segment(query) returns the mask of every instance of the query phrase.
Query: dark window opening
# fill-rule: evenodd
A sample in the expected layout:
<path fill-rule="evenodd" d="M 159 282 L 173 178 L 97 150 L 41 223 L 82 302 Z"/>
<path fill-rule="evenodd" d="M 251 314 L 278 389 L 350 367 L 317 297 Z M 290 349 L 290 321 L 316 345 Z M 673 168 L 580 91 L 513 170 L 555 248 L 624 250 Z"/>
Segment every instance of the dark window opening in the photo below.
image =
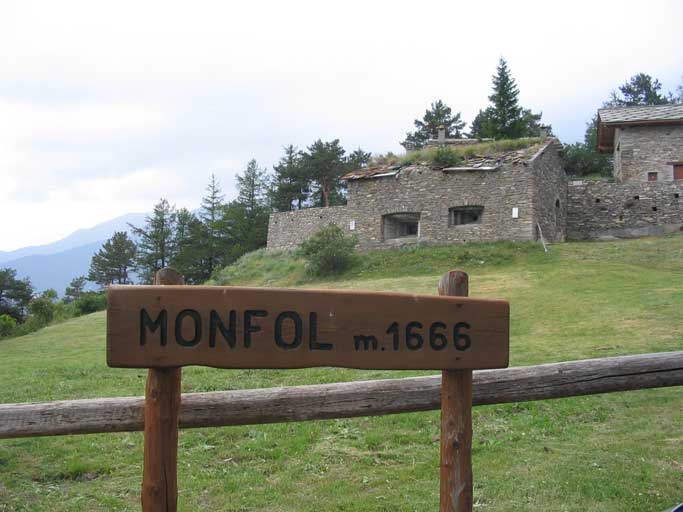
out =
<path fill-rule="evenodd" d="M 673 179 L 676 180 L 683 180 L 683 164 L 675 164 L 673 170 Z"/>
<path fill-rule="evenodd" d="M 391 239 L 407 237 L 415 237 L 419 236 L 419 227 L 420 213 L 397 213 L 383 216 L 383 233 L 384 239 Z"/>
<path fill-rule="evenodd" d="M 648 181 L 657 181 L 658 179 L 658 173 L 656 172 L 648 172 L 647 177 Z"/>
<path fill-rule="evenodd" d="M 560 208 L 560 200 L 558 199 L 556 199 L 555 203 L 555 207 L 558 208 Z"/>
<path fill-rule="evenodd" d="M 656 212 L 657 211 L 657 207 L 655 206 L 654 206 L 651 208 L 653 209 L 651 210 Z"/>
<path fill-rule="evenodd" d="M 637 195 L 633 196 L 634 201 L 635 200 L 639 200 L 640 199 L 639 195 Z"/>
<path fill-rule="evenodd" d="M 449 225 L 453 226 L 458 225 L 481 223 L 483 215 L 484 207 L 482 206 L 468 206 L 464 207 L 454 207 L 449 209 Z"/>
<path fill-rule="evenodd" d="M 680 197 L 679 193 L 674 193 L 674 198 L 677 199 Z"/>
<path fill-rule="evenodd" d="M 595 201 L 595 203 L 599 203 L 601 202 L 600 198 L 596 198 Z"/>

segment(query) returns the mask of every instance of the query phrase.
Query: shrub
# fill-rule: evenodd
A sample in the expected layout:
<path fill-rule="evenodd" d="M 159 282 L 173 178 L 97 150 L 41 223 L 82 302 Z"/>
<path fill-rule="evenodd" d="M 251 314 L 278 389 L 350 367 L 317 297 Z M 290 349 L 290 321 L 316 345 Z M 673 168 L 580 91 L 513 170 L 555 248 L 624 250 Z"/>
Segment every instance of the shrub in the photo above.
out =
<path fill-rule="evenodd" d="M 15 330 L 17 324 L 14 318 L 7 314 L 2 314 L 0 317 L 0 338 L 9 336 L 13 334 Z"/>
<path fill-rule="evenodd" d="M 326 276 L 338 274 L 351 267 L 354 261 L 354 249 L 357 243 L 356 237 L 346 236 L 339 226 L 331 224 L 322 229 L 308 240 L 301 244 L 300 253 L 305 260 L 308 272 L 316 276 Z"/>
<path fill-rule="evenodd" d="M 74 302 L 77 313 L 83 315 L 106 309 L 107 305 L 106 301 L 106 297 L 104 293 L 94 292 L 85 292 Z"/>

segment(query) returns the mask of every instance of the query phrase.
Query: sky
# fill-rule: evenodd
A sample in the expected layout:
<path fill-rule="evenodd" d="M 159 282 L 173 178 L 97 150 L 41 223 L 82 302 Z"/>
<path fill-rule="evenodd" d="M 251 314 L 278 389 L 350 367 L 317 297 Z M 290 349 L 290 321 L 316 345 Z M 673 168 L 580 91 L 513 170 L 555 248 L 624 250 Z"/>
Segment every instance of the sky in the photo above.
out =
<path fill-rule="evenodd" d="M 587 122 L 613 90 L 640 71 L 658 78 L 666 90 L 674 90 L 682 82 L 683 58 L 680 42 L 683 1 L 463 2 L 337 1 L 165 2 L 119 0 L 115 2 L 3 0 L 0 5 L 0 251 L 55 241 L 72 232 L 127 213 L 149 211 L 162 196 L 178 207 L 197 208 L 212 172 L 219 179 L 227 199 L 235 198 L 235 177 L 253 157 L 263 167 L 272 168 L 288 143 L 303 149 L 317 139 L 338 139 L 349 152 L 358 147 L 374 153 L 401 152 L 399 143 L 433 100 L 442 99 L 468 122 L 487 104 L 493 72 L 503 55 L 520 90 L 520 105 L 540 113 L 564 144 L 581 140 Z"/>

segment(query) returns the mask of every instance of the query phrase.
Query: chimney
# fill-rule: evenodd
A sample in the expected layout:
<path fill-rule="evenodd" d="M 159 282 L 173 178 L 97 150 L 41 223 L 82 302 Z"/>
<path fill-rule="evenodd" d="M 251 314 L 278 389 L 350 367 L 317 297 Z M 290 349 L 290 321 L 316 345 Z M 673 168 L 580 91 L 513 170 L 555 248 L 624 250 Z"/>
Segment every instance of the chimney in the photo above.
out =
<path fill-rule="evenodd" d="M 445 143 L 446 135 L 446 131 L 444 126 L 443 125 L 438 127 L 438 135 L 437 139 L 439 143 Z"/>

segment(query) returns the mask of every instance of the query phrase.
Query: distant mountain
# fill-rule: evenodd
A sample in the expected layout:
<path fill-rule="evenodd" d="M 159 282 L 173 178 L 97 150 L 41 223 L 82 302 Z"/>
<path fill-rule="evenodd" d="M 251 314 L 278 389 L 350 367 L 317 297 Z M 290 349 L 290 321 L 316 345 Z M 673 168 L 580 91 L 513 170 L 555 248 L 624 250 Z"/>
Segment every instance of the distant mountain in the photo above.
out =
<path fill-rule="evenodd" d="M 8 267 L 16 269 L 19 277 L 29 277 L 36 291 L 42 291 L 48 288 L 53 288 L 62 296 L 65 289 L 73 278 L 87 274 L 93 254 L 99 250 L 103 243 L 113 235 L 115 231 L 129 231 L 128 222 L 137 226 L 143 226 L 146 214 L 142 213 L 130 213 L 86 229 L 81 229 L 60 240 L 46 245 L 27 247 L 7 252 L 0 251 L 0 267 Z"/>
<path fill-rule="evenodd" d="M 22 257 L 17 259 L 2 263 L 2 267 L 10 267 L 17 270 L 18 277 L 29 277 L 34 288 L 38 291 L 42 291 L 48 288 L 54 288 L 62 297 L 66 287 L 75 276 L 87 275 L 92 256 L 102 246 L 102 240 L 54 254 L 36 254 Z"/>
<path fill-rule="evenodd" d="M 13 266 L 8 263 L 27 256 L 36 255 L 47 255 L 60 253 L 96 242 L 102 243 L 112 236 L 115 231 L 128 231 L 128 222 L 138 226 L 144 224 L 146 213 L 130 213 L 102 223 L 89 228 L 78 230 L 64 238 L 53 243 L 37 246 L 26 247 L 11 251 L 0 251 L 0 263 L 3 266 Z M 81 274 L 88 271 L 86 267 Z"/>

